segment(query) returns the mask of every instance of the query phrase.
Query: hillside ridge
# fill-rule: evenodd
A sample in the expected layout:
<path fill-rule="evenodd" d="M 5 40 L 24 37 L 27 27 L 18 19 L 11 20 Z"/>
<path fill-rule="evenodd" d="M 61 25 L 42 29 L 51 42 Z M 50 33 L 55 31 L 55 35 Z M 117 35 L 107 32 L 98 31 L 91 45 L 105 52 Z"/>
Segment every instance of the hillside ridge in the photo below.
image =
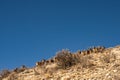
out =
<path fill-rule="evenodd" d="M 0 80 L 120 80 L 120 46 L 110 47 L 111 48 L 106 48 L 102 46 L 97 46 L 99 47 L 93 47 L 89 48 L 86 50 L 78 51 L 74 53 L 72 53 L 68 50 L 64 50 L 57 52 L 57 54 L 53 57 L 47 60 L 44 59 L 40 61 L 36 62 L 35 66 L 31 68 L 29 68 L 24 65 L 19 68 L 17 68 L 11 71 L 5 70 L 2 71 L 0 75 Z"/>

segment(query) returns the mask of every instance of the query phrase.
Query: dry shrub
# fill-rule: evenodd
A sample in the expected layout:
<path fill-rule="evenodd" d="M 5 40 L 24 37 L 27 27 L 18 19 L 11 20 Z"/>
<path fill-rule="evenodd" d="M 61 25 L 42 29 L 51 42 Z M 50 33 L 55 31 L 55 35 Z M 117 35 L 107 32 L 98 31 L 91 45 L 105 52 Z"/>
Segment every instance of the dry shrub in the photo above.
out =
<path fill-rule="evenodd" d="M 59 61 L 57 62 L 59 65 L 60 66 L 64 69 L 67 69 L 65 68 L 70 67 L 79 63 L 82 68 L 86 68 L 94 66 L 94 64 L 89 60 L 93 58 L 91 57 L 93 56 L 87 55 L 82 56 L 81 54 L 73 54 L 69 51 L 67 50 L 63 50 L 59 52 L 58 52 L 56 56 L 56 59 Z"/>
<path fill-rule="evenodd" d="M 95 66 L 95 65 L 92 60 L 92 56 L 90 55 L 84 55 L 86 56 L 81 56 L 79 59 L 79 63 L 82 68 L 89 68 Z"/>
<path fill-rule="evenodd" d="M 15 73 L 11 73 L 13 74 L 10 74 L 7 80 L 17 80 L 17 75 L 16 77 Z"/>
<path fill-rule="evenodd" d="M 19 73 L 24 71 L 28 68 L 27 67 L 23 65 L 21 68 L 16 68 L 13 70 L 14 72 Z"/>
<path fill-rule="evenodd" d="M 104 55 L 100 57 L 100 60 L 104 63 L 110 63 L 115 61 L 116 59 L 116 55 L 111 53 L 107 54 L 102 54 Z"/>
<path fill-rule="evenodd" d="M 6 70 L 2 70 L 0 73 L 1 79 L 7 77 L 11 72 L 9 70 L 5 69 Z"/>
<path fill-rule="evenodd" d="M 57 60 L 57 64 L 63 68 L 66 68 L 72 66 L 73 61 L 72 54 L 71 55 L 70 51 L 66 50 L 61 50 L 63 51 L 58 52 L 56 56 L 55 57 Z"/>

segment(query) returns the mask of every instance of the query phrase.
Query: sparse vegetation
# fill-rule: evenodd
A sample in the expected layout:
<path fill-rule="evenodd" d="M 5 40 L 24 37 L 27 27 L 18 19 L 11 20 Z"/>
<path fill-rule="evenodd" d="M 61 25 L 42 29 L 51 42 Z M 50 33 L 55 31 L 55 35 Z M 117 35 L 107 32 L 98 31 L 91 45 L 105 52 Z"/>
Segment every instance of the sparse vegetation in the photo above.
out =
<path fill-rule="evenodd" d="M 74 61 L 73 62 L 73 58 L 71 52 L 67 50 L 61 50 L 63 51 L 59 51 L 56 55 L 55 57 L 58 65 L 65 69 L 66 68 L 72 66 Z"/>
<path fill-rule="evenodd" d="M 80 50 L 74 53 L 73 53 L 68 50 L 64 50 L 57 52 L 57 53 L 54 57 L 49 59 L 50 60 L 43 60 L 39 62 L 37 62 L 36 66 L 30 69 L 24 66 L 20 67 L 22 68 L 17 68 L 12 71 L 6 70 L 2 71 L 0 75 L 2 77 L 0 77 L 1 79 L 0 80 L 4 80 L 3 78 L 8 78 L 6 79 L 5 80 L 44 80 L 51 80 L 51 79 L 55 80 L 59 79 L 60 80 L 72 80 L 70 79 L 79 80 L 77 79 L 82 80 L 120 80 L 120 48 L 118 45 L 117 47 L 108 49 L 105 49 L 105 47 L 96 47 L 90 48 L 86 50 L 80 51 Z"/>
<path fill-rule="evenodd" d="M 80 64 L 82 68 L 91 67 L 89 66 L 94 66 L 94 64 L 90 61 L 90 57 L 91 58 L 93 57 L 89 54 L 94 53 L 102 53 L 105 49 L 105 47 L 99 47 L 101 46 L 97 47 L 90 48 L 87 50 L 81 51 L 77 51 L 77 53 L 72 54 L 69 50 L 65 50 L 59 51 L 55 57 L 57 61 L 57 64 L 58 62 L 59 66 L 63 66 L 61 67 L 65 69 L 68 67 L 72 67 L 71 66 L 76 64 Z"/>
<path fill-rule="evenodd" d="M 2 78 L 4 78 L 8 76 L 11 72 L 7 69 L 3 70 L 0 72 L 0 79 L 2 80 Z"/>

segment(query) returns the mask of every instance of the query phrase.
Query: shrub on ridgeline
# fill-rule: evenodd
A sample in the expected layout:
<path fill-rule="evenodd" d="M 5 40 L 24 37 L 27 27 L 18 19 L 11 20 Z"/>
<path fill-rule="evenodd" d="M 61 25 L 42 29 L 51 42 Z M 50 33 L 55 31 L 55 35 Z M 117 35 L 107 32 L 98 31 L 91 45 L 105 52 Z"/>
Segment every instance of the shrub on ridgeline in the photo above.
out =
<path fill-rule="evenodd" d="M 4 71 L 3 69 L 0 73 L 0 80 L 2 80 L 2 78 L 4 78 L 8 76 L 11 72 L 9 70 L 5 69 Z"/>
<path fill-rule="evenodd" d="M 89 60 L 93 57 L 89 55 L 80 55 L 82 54 L 78 52 L 73 54 L 68 50 L 61 50 L 63 51 L 59 51 L 56 55 L 55 57 L 58 65 L 62 68 L 65 69 L 74 65 L 79 64 L 82 68 L 86 68 L 94 66 L 94 64 Z"/>
<path fill-rule="evenodd" d="M 17 73 L 19 73 L 24 71 L 28 68 L 24 65 L 22 65 L 21 68 L 15 68 L 13 71 Z"/>
<path fill-rule="evenodd" d="M 57 64 L 63 68 L 66 68 L 72 66 L 72 63 L 73 61 L 71 52 L 68 50 L 61 50 L 63 51 L 59 51 L 56 55 L 55 57 L 57 60 Z"/>

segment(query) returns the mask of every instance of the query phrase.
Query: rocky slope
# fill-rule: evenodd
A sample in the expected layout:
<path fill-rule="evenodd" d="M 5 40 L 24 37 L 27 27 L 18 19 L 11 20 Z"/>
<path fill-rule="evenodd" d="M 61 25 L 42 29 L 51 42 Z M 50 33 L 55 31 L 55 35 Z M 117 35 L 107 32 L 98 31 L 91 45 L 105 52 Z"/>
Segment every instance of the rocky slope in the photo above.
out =
<path fill-rule="evenodd" d="M 67 50 L 63 50 L 57 53 L 54 57 L 47 60 L 43 60 L 39 62 L 36 62 L 36 65 L 32 68 L 28 68 L 24 66 L 20 67 L 22 68 L 17 68 L 11 71 L 2 72 L 0 78 L 0 80 L 120 80 L 120 46 L 116 46 L 116 47 L 107 48 L 101 47 L 96 47 L 90 48 L 86 50 L 80 51 L 74 52 L 76 53 L 71 53 L 71 52 Z"/>

